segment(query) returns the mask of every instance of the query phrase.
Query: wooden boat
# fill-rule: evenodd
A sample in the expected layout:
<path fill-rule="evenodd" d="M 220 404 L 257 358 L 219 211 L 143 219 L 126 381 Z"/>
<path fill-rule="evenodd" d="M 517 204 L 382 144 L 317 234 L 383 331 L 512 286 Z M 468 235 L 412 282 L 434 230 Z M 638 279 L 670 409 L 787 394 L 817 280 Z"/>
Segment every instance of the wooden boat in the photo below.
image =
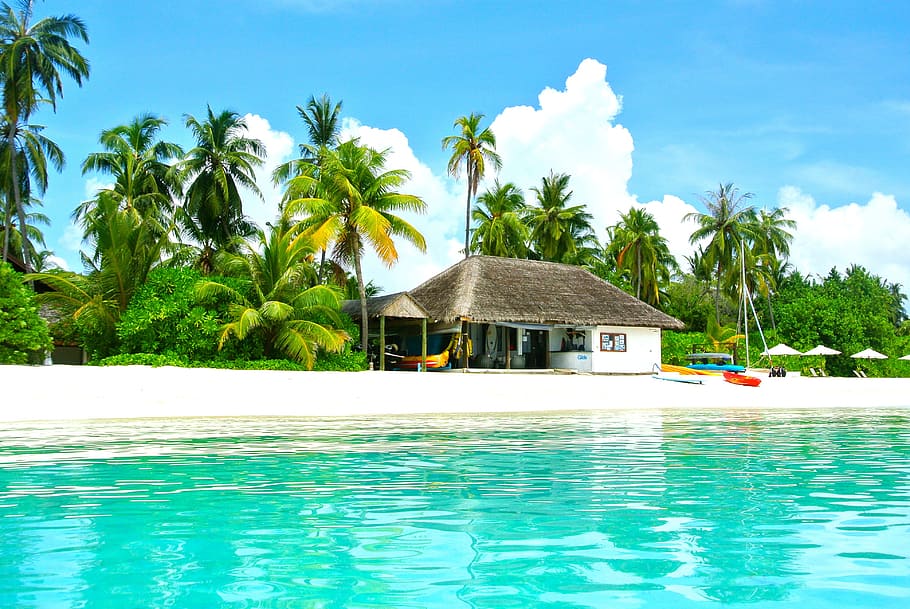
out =
<path fill-rule="evenodd" d="M 756 387 L 760 385 L 762 379 L 734 372 L 724 372 L 723 375 L 725 381 L 732 384 Z"/>

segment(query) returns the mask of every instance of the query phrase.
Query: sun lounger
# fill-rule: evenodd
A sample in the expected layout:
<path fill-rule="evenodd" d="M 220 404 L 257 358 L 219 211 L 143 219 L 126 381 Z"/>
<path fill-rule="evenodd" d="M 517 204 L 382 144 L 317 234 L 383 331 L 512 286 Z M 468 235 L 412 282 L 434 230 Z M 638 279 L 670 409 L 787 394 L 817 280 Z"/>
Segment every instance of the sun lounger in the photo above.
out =
<path fill-rule="evenodd" d="M 859 378 L 868 378 L 864 371 L 857 369 L 853 371 L 854 375 Z"/>

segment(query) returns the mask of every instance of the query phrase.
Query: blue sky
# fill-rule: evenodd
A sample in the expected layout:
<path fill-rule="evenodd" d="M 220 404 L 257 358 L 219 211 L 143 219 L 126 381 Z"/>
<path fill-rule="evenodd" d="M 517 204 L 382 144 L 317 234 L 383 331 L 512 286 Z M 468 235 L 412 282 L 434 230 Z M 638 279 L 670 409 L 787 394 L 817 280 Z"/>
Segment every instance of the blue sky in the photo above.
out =
<path fill-rule="evenodd" d="M 72 209 L 106 178 L 80 175 L 82 159 L 97 148 L 98 133 L 146 111 L 161 115 L 171 122 L 163 137 L 190 146 L 182 115 L 203 115 L 206 104 L 248 114 L 252 132 L 269 144 L 271 166 L 289 157 L 305 134 L 294 107 L 323 92 L 343 101 L 347 132 L 374 146 L 394 149 L 390 161 L 413 172 L 412 191 L 426 198 L 430 213 L 413 221 L 426 233 L 431 250 L 426 256 L 403 246 L 401 263 L 390 272 L 371 262 L 366 272 L 387 290 L 407 289 L 458 259 L 457 249 L 463 238 L 464 184 L 447 178 L 441 138 L 452 133 L 452 120 L 471 111 L 485 113 L 498 137 L 504 164 L 502 175 L 528 192 L 551 168 L 571 174 L 576 202 L 589 204 L 601 231 L 634 203 L 654 212 L 678 256 L 690 251 L 686 239 L 693 227 L 681 222 L 682 214 L 700 208 L 699 195 L 729 180 L 753 194 L 755 205 L 789 207 L 799 223 L 792 260 L 803 273 L 820 273 L 855 262 L 910 288 L 910 215 L 910 4 L 899 2 L 704 0 L 696 2 L 600 2 L 348 0 L 160 0 L 149 2 L 47 0 L 37 4 L 38 16 L 74 11 L 86 22 L 92 41 L 83 48 L 93 72 L 81 90 L 68 81 L 56 115 L 44 110 L 35 119 L 67 154 L 67 170 L 52 176 L 44 207 L 54 224 L 45 231 L 49 247 L 78 270 L 78 246 L 68 220 Z M 247 211 L 260 222 L 269 218 L 277 195 L 263 184 L 267 201 L 248 200 Z"/>

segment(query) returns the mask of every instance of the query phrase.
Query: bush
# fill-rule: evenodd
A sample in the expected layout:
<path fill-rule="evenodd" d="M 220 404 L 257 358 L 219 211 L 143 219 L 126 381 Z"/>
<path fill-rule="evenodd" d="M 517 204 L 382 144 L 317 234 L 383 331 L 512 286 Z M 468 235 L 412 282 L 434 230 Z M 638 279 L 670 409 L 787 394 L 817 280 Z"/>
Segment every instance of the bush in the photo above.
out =
<path fill-rule="evenodd" d="M 204 362 L 192 361 L 184 357 L 179 356 L 144 353 L 133 353 L 113 356 L 91 362 L 90 365 L 105 366 L 116 366 L 139 365 L 156 367 L 169 366 L 189 368 L 205 368 L 243 370 L 271 370 L 306 371 L 305 367 L 299 363 L 288 360 L 216 360 Z"/>
<path fill-rule="evenodd" d="M 53 345 L 46 321 L 38 313 L 34 292 L 22 282 L 21 275 L 15 272 L 9 264 L 0 261 L 0 363 L 13 364 L 24 364 L 29 362 L 40 363 L 46 353 L 52 349 Z"/>
<path fill-rule="evenodd" d="M 222 350 L 218 351 L 218 339 L 222 325 L 227 317 L 227 302 L 223 299 L 216 299 L 203 305 L 198 304 L 195 294 L 195 284 L 203 276 L 193 269 L 158 267 L 150 273 L 145 284 L 139 288 L 122 316 L 117 328 L 122 353 L 144 354 L 157 353 L 183 358 L 189 361 L 202 361 L 241 359 L 255 359 L 262 355 L 262 345 L 254 341 L 228 341 Z M 237 288 L 236 280 L 223 278 L 210 278 L 215 281 Z"/>

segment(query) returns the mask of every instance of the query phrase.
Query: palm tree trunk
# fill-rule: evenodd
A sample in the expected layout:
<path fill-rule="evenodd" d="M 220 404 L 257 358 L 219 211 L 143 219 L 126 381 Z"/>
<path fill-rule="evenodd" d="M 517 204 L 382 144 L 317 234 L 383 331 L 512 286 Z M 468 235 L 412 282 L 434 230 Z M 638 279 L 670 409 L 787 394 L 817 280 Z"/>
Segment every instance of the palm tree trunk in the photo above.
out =
<path fill-rule="evenodd" d="M 362 321 L 361 326 L 361 339 L 363 352 L 368 354 L 368 327 L 367 300 L 361 265 L 361 261 L 359 253 L 355 251 L 354 258 L 355 273 L 357 280 L 360 299 L 361 317 Z"/>
<path fill-rule="evenodd" d="M 769 310 L 771 320 L 772 328 L 776 332 L 776 325 L 770 293 L 771 293 L 770 287 L 766 294 L 766 298 Z"/>
<path fill-rule="evenodd" d="M 641 288 L 642 278 L 641 255 L 641 248 L 640 243 L 636 250 L 637 277 L 636 298 L 641 299 Z"/>
<path fill-rule="evenodd" d="M 471 193 L 473 182 L 473 172 L 471 169 L 471 165 L 469 160 L 467 168 L 467 180 L 468 184 L 467 193 L 466 209 L 465 232 L 465 258 L 468 258 L 470 254 L 469 246 L 470 226 Z"/>
<path fill-rule="evenodd" d="M 10 231 L 10 225 L 12 217 L 12 202 L 8 201 L 8 197 L 4 197 L 6 203 L 5 218 L 3 227 L 4 229 L 3 252 L 3 257 L 2 259 L 5 263 L 9 259 L 8 255 L 11 229 Z"/>
<path fill-rule="evenodd" d="M 12 183 L 13 201 L 17 212 L 22 252 L 22 262 L 26 273 L 30 272 L 30 264 L 28 258 L 28 239 L 25 218 L 24 208 L 21 201 L 21 196 L 18 179 L 18 165 L 15 150 L 15 140 L 16 128 L 13 124 L 8 135 L 8 142 L 10 165 L 10 178 Z M 9 209 L 7 216 L 11 215 Z"/>

